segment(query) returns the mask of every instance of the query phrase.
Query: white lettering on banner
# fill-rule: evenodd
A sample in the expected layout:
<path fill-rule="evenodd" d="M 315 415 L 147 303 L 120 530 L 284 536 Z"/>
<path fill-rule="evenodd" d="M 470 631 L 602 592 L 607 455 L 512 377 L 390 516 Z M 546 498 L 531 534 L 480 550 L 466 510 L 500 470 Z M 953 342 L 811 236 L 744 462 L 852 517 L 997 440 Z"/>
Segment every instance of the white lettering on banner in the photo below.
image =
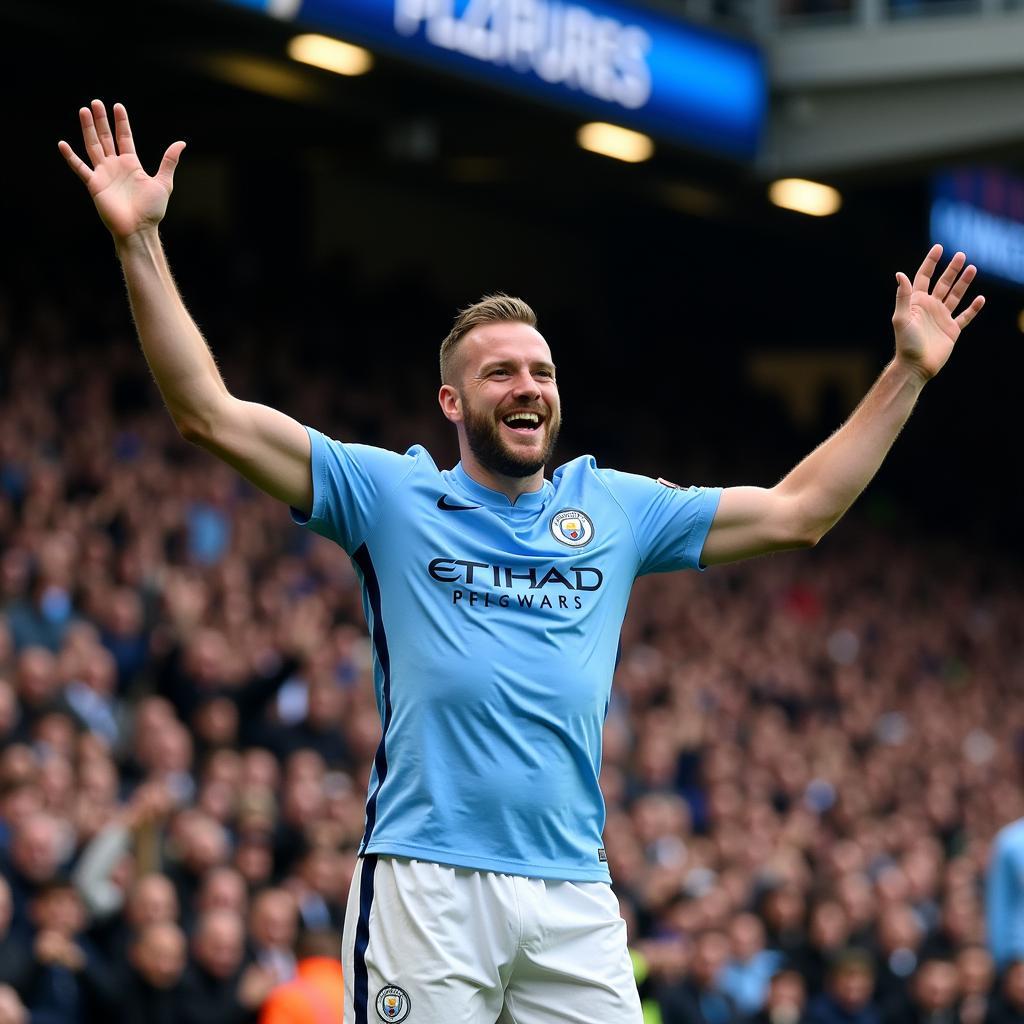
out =
<path fill-rule="evenodd" d="M 624 25 L 612 17 L 599 16 L 583 6 L 543 0 L 469 0 L 460 18 L 455 13 L 455 0 L 395 0 L 394 26 L 401 35 L 412 36 L 422 28 L 429 44 L 495 65 L 508 66 L 520 73 L 534 73 L 547 83 L 564 85 L 631 110 L 644 106 L 651 96 L 651 74 L 646 59 L 653 43 L 649 34 L 637 25 Z"/>
<path fill-rule="evenodd" d="M 1015 282 L 1024 284 L 1024 223 L 1001 217 L 966 203 L 937 198 L 933 203 L 931 215 L 931 227 L 933 236 L 969 253 L 973 261 L 983 269 Z"/>

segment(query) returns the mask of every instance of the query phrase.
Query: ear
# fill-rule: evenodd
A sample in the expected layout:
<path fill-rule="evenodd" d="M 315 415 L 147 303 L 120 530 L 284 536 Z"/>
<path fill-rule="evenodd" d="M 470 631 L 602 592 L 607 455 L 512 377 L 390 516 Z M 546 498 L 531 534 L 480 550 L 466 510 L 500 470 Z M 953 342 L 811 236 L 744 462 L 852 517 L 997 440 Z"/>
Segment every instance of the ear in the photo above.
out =
<path fill-rule="evenodd" d="M 443 384 L 438 392 L 438 399 L 442 412 L 448 420 L 454 423 L 462 422 L 462 403 L 458 391 L 453 385 Z"/>

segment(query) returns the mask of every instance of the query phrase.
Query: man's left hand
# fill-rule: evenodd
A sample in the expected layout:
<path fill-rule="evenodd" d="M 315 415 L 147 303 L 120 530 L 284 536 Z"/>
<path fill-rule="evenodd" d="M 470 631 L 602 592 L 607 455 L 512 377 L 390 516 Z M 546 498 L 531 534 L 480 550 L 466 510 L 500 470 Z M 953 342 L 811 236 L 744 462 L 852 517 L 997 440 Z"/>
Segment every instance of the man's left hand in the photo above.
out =
<path fill-rule="evenodd" d="M 966 254 L 957 251 L 932 289 L 932 280 L 942 254 L 942 247 L 936 243 L 931 249 L 918 270 L 912 283 L 906 275 L 900 272 L 896 276 L 898 285 L 895 308 L 892 320 L 895 333 L 897 361 L 911 368 L 926 381 L 934 376 L 947 361 L 958 338 L 984 305 L 985 299 L 979 295 L 958 315 L 954 315 L 976 273 L 976 267 L 966 264 Z"/>

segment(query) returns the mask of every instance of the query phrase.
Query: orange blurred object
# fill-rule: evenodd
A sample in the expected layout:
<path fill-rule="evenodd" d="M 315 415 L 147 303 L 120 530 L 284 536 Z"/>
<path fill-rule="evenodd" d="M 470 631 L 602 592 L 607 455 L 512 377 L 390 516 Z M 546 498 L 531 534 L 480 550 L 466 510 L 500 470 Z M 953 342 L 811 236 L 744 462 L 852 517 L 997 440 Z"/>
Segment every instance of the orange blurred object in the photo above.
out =
<path fill-rule="evenodd" d="M 342 966 L 338 960 L 328 957 L 310 957 L 299 961 L 296 978 L 275 988 L 265 1002 L 259 1018 L 260 1024 L 335 1024 L 342 1019 L 344 1010 L 344 986 Z"/>

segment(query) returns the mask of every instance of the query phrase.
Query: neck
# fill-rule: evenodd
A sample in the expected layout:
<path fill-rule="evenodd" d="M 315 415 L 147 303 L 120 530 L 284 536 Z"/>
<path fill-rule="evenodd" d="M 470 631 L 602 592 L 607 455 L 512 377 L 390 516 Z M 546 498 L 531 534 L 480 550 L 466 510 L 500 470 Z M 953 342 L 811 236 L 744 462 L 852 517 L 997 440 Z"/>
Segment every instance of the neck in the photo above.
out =
<path fill-rule="evenodd" d="M 460 452 L 463 469 L 471 479 L 485 487 L 505 495 L 513 506 L 520 495 L 539 491 L 544 485 L 544 472 L 543 468 L 528 476 L 522 477 L 513 477 L 494 472 L 480 463 L 466 445 Z"/>

